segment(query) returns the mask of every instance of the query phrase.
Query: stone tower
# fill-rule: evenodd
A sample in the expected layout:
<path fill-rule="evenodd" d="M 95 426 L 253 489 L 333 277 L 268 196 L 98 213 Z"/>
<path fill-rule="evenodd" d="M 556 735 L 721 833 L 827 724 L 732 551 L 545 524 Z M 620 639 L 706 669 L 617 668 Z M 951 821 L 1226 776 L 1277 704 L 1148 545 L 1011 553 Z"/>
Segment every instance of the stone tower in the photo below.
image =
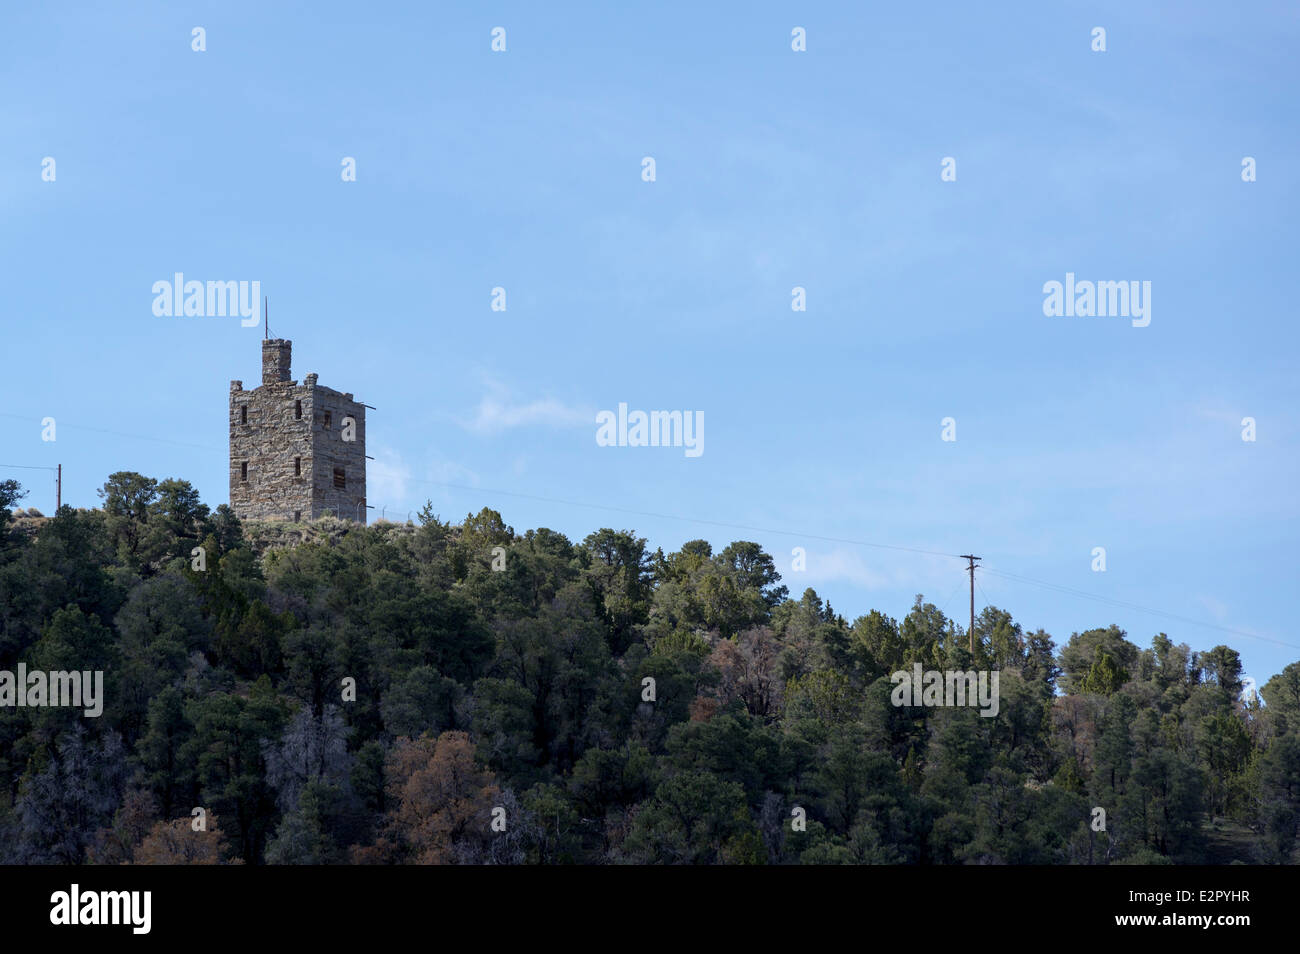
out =
<path fill-rule="evenodd" d="M 364 523 L 366 519 L 365 405 L 355 401 L 353 395 L 317 385 L 317 374 L 307 374 L 302 385 L 291 379 L 291 340 L 267 339 L 262 342 L 262 385 L 246 392 L 240 380 L 230 382 L 230 506 L 241 520 L 278 520 L 297 521 L 318 518 L 328 511 L 340 517 Z"/>

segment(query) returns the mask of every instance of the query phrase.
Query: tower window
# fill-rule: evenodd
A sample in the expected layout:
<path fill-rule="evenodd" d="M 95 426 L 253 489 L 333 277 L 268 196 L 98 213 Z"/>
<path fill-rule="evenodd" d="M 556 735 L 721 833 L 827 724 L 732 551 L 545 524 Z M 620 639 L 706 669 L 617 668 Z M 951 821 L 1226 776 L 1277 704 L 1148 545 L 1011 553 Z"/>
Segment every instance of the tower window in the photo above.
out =
<path fill-rule="evenodd" d="M 345 473 L 343 468 L 337 467 L 333 469 L 333 486 L 337 489 L 345 489 L 346 487 Z"/>
<path fill-rule="evenodd" d="M 295 402 L 295 419 L 302 419 L 302 403 L 300 399 Z"/>
<path fill-rule="evenodd" d="M 248 478 L 248 466 L 247 462 L 241 462 L 241 481 L 246 482 Z"/>
<path fill-rule="evenodd" d="M 331 425 L 331 412 L 327 410 L 324 413 L 323 425 L 325 429 L 330 429 Z"/>
<path fill-rule="evenodd" d="M 294 457 L 294 476 L 301 476 L 301 457 Z"/>
<path fill-rule="evenodd" d="M 247 409 L 247 405 L 240 405 L 240 421 L 241 425 L 247 425 L 248 421 Z"/>
<path fill-rule="evenodd" d="M 295 511 L 294 518 L 294 522 L 297 523 L 301 522 L 301 511 Z"/>

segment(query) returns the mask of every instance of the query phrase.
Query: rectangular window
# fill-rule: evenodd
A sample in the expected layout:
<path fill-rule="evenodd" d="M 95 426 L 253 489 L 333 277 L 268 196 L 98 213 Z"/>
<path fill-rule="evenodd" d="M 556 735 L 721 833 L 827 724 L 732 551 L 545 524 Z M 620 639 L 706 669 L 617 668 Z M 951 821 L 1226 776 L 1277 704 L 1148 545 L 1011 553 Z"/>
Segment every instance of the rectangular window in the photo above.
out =
<path fill-rule="evenodd" d="M 240 421 L 241 425 L 247 425 L 247 405 L 241 405 L 240 410 Z"/>
<path fill-rule="evenodd" d="M 294 457 L 294 476 L 301 476 L 301 457 Z"/>
<path fill-rule="evenodd" d="M 295 524 L 301 522 L 301 511 L 295 511 L 294 520 Z"/>
<path fill-rule="evenodd" d="M 241 462 L 241 481 L 246 482 L 248 478 L 248 466 L 247 462 Z"/>
<path fill-rule="evenodd" d="M 345 489 L 346 485 L 344 468 L 333 468 L 333 486 L 337 489 Z"/>
<path fill-rule="evenodd" d="M 330 429 L 331 425 L 331 411 L 325 411 L 324 414 L 323 425 L 325 429 Z"/>
<path fill-rule="evenodd" d="M 295 419 L 302 419 L 302 403 L 300 399 L 295 402 Z"/>

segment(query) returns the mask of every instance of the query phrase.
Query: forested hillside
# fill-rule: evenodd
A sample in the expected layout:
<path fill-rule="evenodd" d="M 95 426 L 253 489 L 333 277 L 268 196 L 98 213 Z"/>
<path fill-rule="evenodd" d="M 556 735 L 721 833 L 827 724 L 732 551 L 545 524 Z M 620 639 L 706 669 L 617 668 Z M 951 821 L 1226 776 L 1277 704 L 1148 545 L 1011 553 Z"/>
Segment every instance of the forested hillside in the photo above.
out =
<path fill-rule="evenodd" d="M 874 610 L 849 622 L 809 589 L 791 599 L 770 555 L 742 540 L 718 552 L 699 539 L 666 553 L 629 531 L 600 529 L 578 542 L 546 528 L 517 533 L 488 508 L 454 526 L 425 509 L 418 525 L 243 525 L 224 504 L 211 511 L 188 483 L 118 472 L 105 482 L 102 509 L 19 517 L 20 487 L 0 483 L 0 670 L 103 670 L 105 709 L 97 719 L 70 708 L 0 707 L 0 861 L 24 863 L 664 863 L 1083 864 L 1295 861 L 1300 807 L 1300 662 L 1263 686 L 1264 706 L 1241 702 L 1238 653 L 1224 645 L 1197 652 L 1161 632 L 1136 644 L 1122 630 L 1088 619 L 1069 637 L 1021 627 L 1007 611 L 989 606 L 977 617 L 974 659 L 964 629 L 921 597 L 897 619 Z M 893 706 L 890 672 L 924 668 L 1001 671 L 998 715 L 987 719 L 974 708 Z M 1105 809 L 1105 831 L 1094 830 L 1095 808 Z"/>

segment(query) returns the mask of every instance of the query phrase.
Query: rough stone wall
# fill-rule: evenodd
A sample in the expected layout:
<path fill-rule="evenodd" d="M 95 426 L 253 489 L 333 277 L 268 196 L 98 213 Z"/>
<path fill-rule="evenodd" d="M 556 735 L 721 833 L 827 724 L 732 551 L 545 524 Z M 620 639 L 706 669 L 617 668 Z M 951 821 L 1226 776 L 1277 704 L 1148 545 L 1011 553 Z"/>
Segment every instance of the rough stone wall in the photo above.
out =
<path fill-rule="evenodd" d="M 273 339 L 263 342 L 262 386 L 246 392 L 240 380 L 230 382 L 230 505 L 239 518 L 249 520 L 273 520 L 316 519 L 328 511 L 348 520 L 365 522 L 365 408 L 350 395 L 317 385 L 316 374 L 309 374 L 302 385 L 290 378 L 290 341 Z M 345 421 L 349 416 L 355 421 L 355 440 L 345 441 Z M 334 487 L 334 468 L 342 469 L 345 489 Z"/>
<path fill-rule="evenodd" d="M 316 386 L 311 422 L 313 455 L 312 482 L 312 515 L 315 519 L 328 511 L 344 519 L 366 523 L 365 407 L 353 399 L 354 395 Z M 345 440 L 345 420 L 352 418 L 354 440 Z M 335 486 L 335 469 L 341 470 L 345 486 L 341 489 Z"/>
<path fill-rule="evenodd" d="M 289 382 L 291 375 L 291 341 L 284 339 L 264 339 L 262 345 L 262 385 L 270 385 Z"/>

